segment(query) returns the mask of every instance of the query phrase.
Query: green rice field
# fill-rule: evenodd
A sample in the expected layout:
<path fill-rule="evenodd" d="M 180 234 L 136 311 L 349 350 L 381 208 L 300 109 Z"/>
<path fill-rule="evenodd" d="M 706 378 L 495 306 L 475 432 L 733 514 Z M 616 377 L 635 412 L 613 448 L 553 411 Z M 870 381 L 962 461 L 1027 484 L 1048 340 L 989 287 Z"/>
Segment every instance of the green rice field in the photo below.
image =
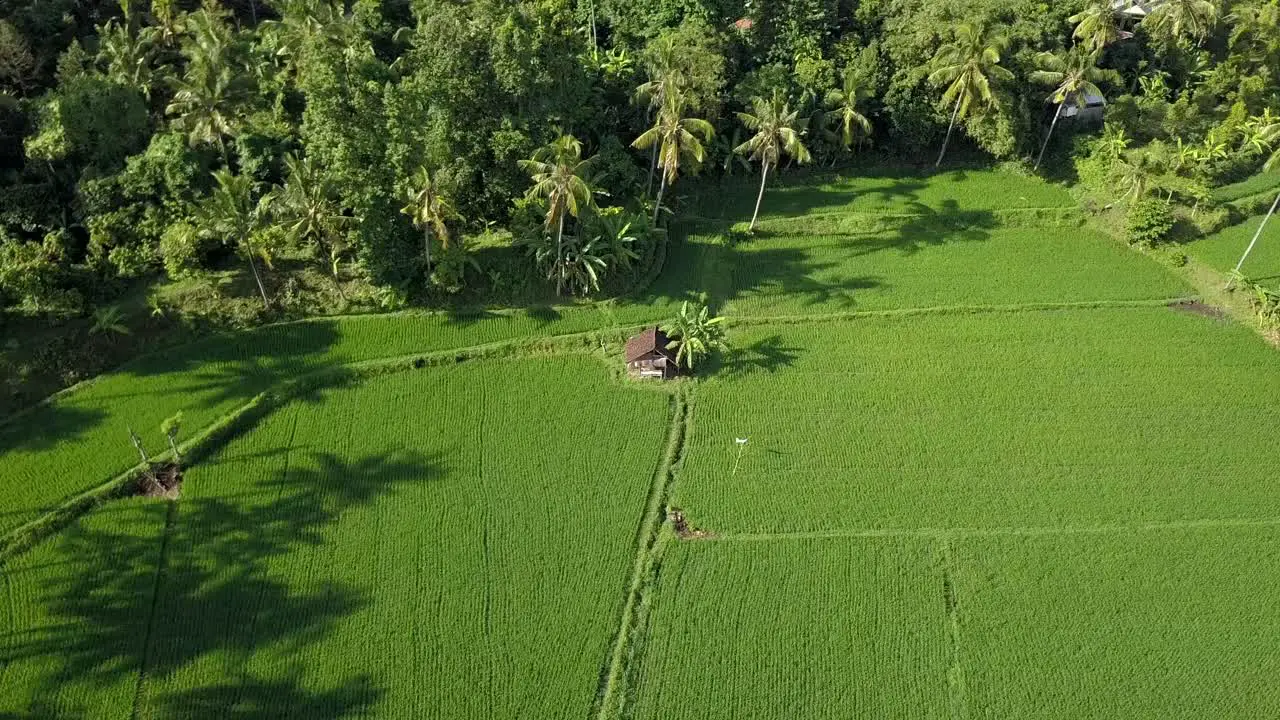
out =
<path fill-rule="evenodd" d="M 1017 173 L 978 171 L 787 176 L 766 194 L 759 233 L 743 233 L 756 196 L 751 177 L 692 190 L 671 230 L 661 274 L 646 289 L 615 301 L 459 315 L 411 313 L 282 324 L 143 357 L 0 425 L 0 720 L 494 719 L 653 720 L 670 717 L 787 719 L 1262 718 L 1280 715 L 1280 501 L 1271 453 L 1280 416 L 1280 355 L 1252 329 L 1191 300 L 1196 293 L 1177 273 L 1089 228 L 1064 189 Z M 663 384 L 626 380 L 619 355 L 626 335 L 701 295 L 728 320 L 728 346 L 687 377 Z M 181 408 L 193 451 L 179 495 L 170 498 L 114 497 L 137 460 L 126 431 L 137 428 L 154 454 L 165 449 L 158 423 Z M 1202 262 L 1220 269 L 1248 223 L 1187 247 Z M 1265 237 L 1251 262 L 1270 263 Z"/>
<path fill-rule="evenodd" d="M 1235 268 L 1263 221 L 1264 216 L 1257 216 L 1237 225 L 1229 227 L 1187 245 L 1187 252 L 1220 272 L 1228 272 Z M 1273 217 L 1264 229 L 1252 251 L 1241 267 L 1241 273 L 1251 280 L 1269 288 L 1280 288 L 1280 221 Z"/>

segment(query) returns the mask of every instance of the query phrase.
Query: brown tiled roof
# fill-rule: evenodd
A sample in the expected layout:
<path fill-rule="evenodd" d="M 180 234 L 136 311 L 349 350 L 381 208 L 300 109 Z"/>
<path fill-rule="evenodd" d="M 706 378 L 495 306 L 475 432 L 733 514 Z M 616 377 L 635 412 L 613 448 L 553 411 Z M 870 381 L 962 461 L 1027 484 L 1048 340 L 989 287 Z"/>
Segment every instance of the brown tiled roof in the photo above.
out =
<path fill-rule="evenodd" d="M 670 354 L 667 349 L 668 339 L 666 335 L 656 327 L 652 327 L 629 339 L 626 344 L 624 354 L 625 362 L 633 362 L 655 351 L 670 358 Z"/>

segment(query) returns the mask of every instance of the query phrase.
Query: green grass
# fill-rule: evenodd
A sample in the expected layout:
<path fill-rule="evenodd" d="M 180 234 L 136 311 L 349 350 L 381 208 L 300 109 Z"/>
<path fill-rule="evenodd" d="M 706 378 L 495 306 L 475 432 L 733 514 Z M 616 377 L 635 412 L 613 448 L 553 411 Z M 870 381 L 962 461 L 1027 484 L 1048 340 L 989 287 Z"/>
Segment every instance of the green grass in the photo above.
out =
<path fill-rule="evenodd" d="M 768 316 L 923 307 L 1159 298 L 1182 296 L 1190 291 L 1174 276 L 1148 260 L 1095 233 L 1079 228 L 1044 230 L 1031 229 L 906 227 L 887 232 L 824 232 L 819 222 L 798 229 L 799 234 L 759 238 L 729 247 L 718 234 L 696 234 L 674 248 L 671 274 L 663 287 L 700 287 L 731 316 Z"/>
<path fill-rule="evenodd" d="M 1280 716 L 1280 698 L 1274 683 L 1280 664 L 1274 641 L 1280 631 L 1280 596 L 1275 591 L 1275 579 L 1280 576 L 1280 527 L 1216 528 L 1154 532 L 974 540 L 958 543 L 956 591 L 962 618 L 960 643 L 970 706 L 969 717 L 1042 719 L 1109 718 L 1164 720 L 1172 718 L 1244 719 Z"/>
<path fill-rule="evenodd" d="M 667 435 L 668 395 L 617 386 L 595 359 L 581 357 L 473 363 L 374 379 L 356 387 L 327 392 L 315 403 L 296 403 L 189 474 L 172 531 L 138 718 L 219 718 L 218 710 L 240 702 L 263 717 L 343 717 L 367 713 L 383 718 L 494 717 L 582 718 L 589 713 L 617 621 L 640 518 Z"/>
<path fill-rule="evenodd" d="M 159 427 L 162 420 L 181 409 L 188 435 L 248 402 L 255 395 L 301 375 L 346 363 L 477 345 L 523 337 L 547 336 L 615 325 L 617 321 L 608 307 L 489 314 L 472 317 L 425 315 L 362 317 L 276 325 L 236 336 L 215 338 L 162 354 L 144 357 L 0 426 L 0 451 L 3 455 L 4 494 L 0 494 L 0 534 L 33 519 L 72 496 L 96 486 L 140 462 L 127 434 L 130 426 L 141 435 L 152 455 L 168 449 Z M 633 309 L 631 318 L 642 314 Z"/>
<path fill-rule="evenodd" d="M 163 503 L 130 501 L 99 509 L 63 531 L 58 537 L 0 566 L 0 717 L 17 719 L 88 718 L 128 718 L 131 712 L 143 657 L 167 507 Z"/>
<path fill-rule="evenodd" d="M 1215 189 L 1212 194 L 1214 201 L 1218 203 L 1226 203 L 1272 191 L 1280 188 L 1280 170 L 1268 172 L 1260 172 L 1245 180 Z"/>
<path fill-rule="evenodd" d="M 1221 231 L 1198 240 L 1186 246 L 1188 253 L 1208 265 L 1224 273 L 1230 272 L 1237 264 L 1263 221 L 1264 216 L 1258 216 L 1240 224 L 1226 228 Z M 1254 281 L 1272 288 L 1280 288 L 1280 218 L 1273 217 L 1264 230 L 1253 250 L 1241 268 L 1243 274 Z"/>
<path fill-rule="evenodd" d="M 680 542 L 669 545 L 661 568 L 650 622 L 652 627 L 638 675 L 634 716 L 641 720 L 681 717 L 709 720 L 747 718 L 950 718 L 947 672 L 951 656 L 941 573 L 926 543 L 897 539 L 867 541 L 800 541 L 776 543 Z"/>
<path fill-rule="evenodd" d="M 719 533 L 778 533 L 961 527 L 1066 526 L 1280 515 L 1273 467 L 1263 459 L 1280 421 L 1280 368 L 1272 351 L 1244 327 L 1159 307 L 875 318 L 738 332 L 729 339 L 735 349 L 718 375 L 695 396 L 687 459 L 675 499 L 696 524 Z M 751 439 L 736 474 L 734 437 Z"/>
<path fill-rule="evenodd" d="M 994 170 L 958 170 L 935 174 L 877 169 L 836 174 L 823 173 L 775 176 L 767 187 L 761 208 L 761 219 L 838 212 L 891 213 L 925 213 L 1024 208 L 1073 207 L 1074 203 L 1067 190 L 1032 177 Z M 759 174 L 754 174 L 696 187 L 688 201 L 687 212 L 693 216 L 749 221 L 754 208 L 759 184 Z"/>
<path fill-rule="evenodd" d="M 759 234 L 731 245 L 755 198 L 754 177 L 695 192 L 693 215 L 676 226 L 663 275 L 641 297 L 599 305 L 458 317 L 407 315 L 287 324 L 203 343 L 134 363 L 0 428 L 0 534 L 134 464 L 130 424 L 160 452 L 159 421 L 182 408 L 190 435 L 264 391 L 339 365 L 448 350 L 448 362 L 314 389 L 267 415 L 190 467 L 180 501 L 110 503 L 0 567 L 0 717 L 226 720 L 239 717 L 566 718 L 632 718 L 1274 717 L 1274 629 L 1280 502 L 1267 456 L 1280 416 L 1276 355 L 1247 328 L 1161 306 L 1189 289 L 1157 264 L 1083 228 L 1064 190 L 1014 173 L 959 171 L 929 177 L 903 172 L 771 185 Z M 673 428 L 671 387 L 637 387 L 615 379 L 619 360 L 572 353 L 452 362 L 455 348 L 654 322 L 700 291 L 734 321 L 728 352 L 704 366 L 705 379 L 679 386 L 691 409 L 682 446 Z M 651 516 L 670 503 L 713 537 L 682 541 L 665 529 L 650 547 Z M 667 497 L 664 455 L 670 438 L 680 459 Z M 735 472 L 736 437 L 751 439 Z"/>

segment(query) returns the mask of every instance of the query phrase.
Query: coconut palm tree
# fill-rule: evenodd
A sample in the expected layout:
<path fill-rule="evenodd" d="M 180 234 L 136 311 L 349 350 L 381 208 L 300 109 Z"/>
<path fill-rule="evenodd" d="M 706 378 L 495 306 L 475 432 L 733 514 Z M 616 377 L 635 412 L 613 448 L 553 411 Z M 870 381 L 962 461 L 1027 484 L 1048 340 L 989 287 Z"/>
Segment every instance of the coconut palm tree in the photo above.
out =
<path fill-rule="evenodd" d="M 1165 176 L 1169 169 L 1168 165 L 1170 160 L 1159 148 L 1145 148 L 1127 152 L 1115 163 L 1112 178 L 1116 189 L 1120 192 L 1119 199 L 1142 200 L 1153 188 L 1165 186 Z"/>
<path fill-rule="evenodd" d="M 1270 2 L 1251 5 L 1243 5 L 1233 8 L 1232 14 L 1228 19 L 1233 27 L 1229 42 L 1232 53 L 1246 59 L 1254 68 L 1272 68 L 1271 74 L 1274 78 L 1275 68 L 1280 67 L 1280 4 Z"/>
<path fill-rule="evenodd" d="M 681 163 L 687 161 L 692 163 L 695 167 L 701 164 L 705 156 L 704 143 L 709 143 L 714 135 L 714 127 L 703 119 L 682 117 L 684 102 L 679 93 L 668 92 L 664 103 L 657 113 L 654 126 L 639 136 L 632 145 L 638 149 L 658 148 L 658 164 L 662 171 L 660 186 L 654 209 L 653 224 L 657 225 L 662 199 L 666 188 L 677 180 Z"/>
<path fill-rule="evenodd" d="M 838 122 L 841 141 L 846 149 L 851 149 L 854 143 L 870 135 L 872 126 L 868 118 L 863 114 L 858 106 L 867 93 L 866 88 L 861 86 L 855 73 L 850 69 L 845 72 L 841 88 L 831 90 L 826 97 L 827 117 Z"/>
<path fill-rule="evenodd" d="M 1078 45 L 1089 52 L 1098 53 L 1107 46 L 1122 38 L 1121 32 L 1116 20 L 1116 14 L 1112 0 L 1091 0 L 1085 9 L 1068 18 L 1068 22 L 1075 25 L 1073 37 Z"/>
<path fill-rule="evenodd" d="M 722 317 L 711 317 L 709 309 L 706 305 L 693 305 L 685 301 L 676 317 L 660 328 L 671 340 L 669 346 L 677 350 L 676 361 L 690 370 L 694 369 L 697 362 L 715 349 L 721 349 L 725 346 L 723 340 L 724 333 Z"/>
<path fill-rule="evenodd" d="M 735 152 L 762 162 L 762 176 L 757 201 L 749 230 L 755 229 L 770 166 L 776 167 L 784 153 L 800 164 L 806 164 L 810 159 L 810 153 L 800 139 L 805 123 L 798 119 L 799 113 L 790 109 L 789 103 L 776 91 L 770 100 L 756 96 L 752 100 L 752 113 L 736 113 L 744 125 L 756 134 L 736 148 Z"/>
<path fill-rule="evenodd" d="M 128 24 L 112 20 L 99 30 L 100 44 L 98 59 L 106 65 L 106 74 L 110 79 L 137 90 L 150 100 L 155 70 L 153 63 L 153 46 L 149 35 L 136 33 Z"/>
<path fill-rule="evenodd" d="M 342 231 L 352 222 L 352 218 L 344 215 L 337 199 L 336 188 L 329 178 L 316 167 L 310 158 L 299 159 L 296 155 L 288 154 L 284 160 L 287 172 L 286 182 L 269 196 L 267 202 L 275 221 L 293 242 L 309 244 L 316 248 L 318 257 L 324 258 L 340 295 L 346 299 L 339 280 L 340 259 L 346 247 L 342 239 Z"/>
<path fill-rule="evenodd" d="M 447 222 L 459 217 L 451 197 L 426 167 L 420 166 L 414 174 L 411 187 L 406 196 L 407 203 L 400 211 L 410 217 L 414 225 L 424 233 L 424 262 L 429 272 L 432 262 L 431 248 L 433 236 L 440 241 L 442 249 L 448 250 L 450 240 L 450 235 Z"/>
<path fill-rule="evenodd" d="M 1206 38 L 1216 24 L 1220 13 L 1220 2 L 1213 0 L 1165 0 L 1154 8 L 1142 23 L 1152 37 L 1167 47 L 1172 47 L 1179 41 L 1185 39 L 1191 40 L 1198 44 Z"/>
<path fill-rule="evenodd" d="M 557 285 L 557 294 L 562 294 L 567 274 L 564 262 L 564 230 L 566 214 L 576 218 L 593 203 L 593 191 L 586 177 L 592 159 L 582 159 L 582 145 L 573 135 L 563 135 L 537 151 L 531 159 L 520 161 L 520 165 L 530 176 L 534 183 L 527 193 L 527 197 L 544 199 L 548 206 L 545 226 L 547 230 L 556 229 L 556 261 L 553 266 Z"/>
<path fill-rule="evenodd" d="M 1114 79 L 1114 73 L 1096 68 L 1096 54 L 1077 50 L 1067 53 L 1065 57 L 1046 52 L 1036 55 L 1036 63 L 1040 69 L 1032 73 L 1030 77 L 1033 81 L 1056 87 L 1048 99 L 1057 106 L 1050 128 L 1035 163 L 1036 170 L 1040 165 L 1047 147 L 1065 106 L 1069 104 L 1077 108 L 1083 108 L 1089 95 L 1100 97 L 1102 93 L 1095 83 L 1105 79 Z"/>
<path fill-rule="evenodd" d="M 650 118 L 666 104 L 668 95 L 680 92 L 681 79 L 674 38 L 667 36 L 661 36 L 654 41 L 646 55 L 646 65 L 649 79 L 637 87 L 635 93 L 635 101 L 646 104 L 646 121 Z M 655 143 L 651 150 L 651 160 L 646 188 L 646 196 L 651 193 L 652 181 L 656 169 L 659 144 Z"/>
<path fill-rule="evenodd" d="M 198 230 L 205 236 L 234 246 L 247 258 L 265 306 L 269 308 L 270 302 L 253 256 L 260 255 L 269 262 L 265 249 L 254 246 L 254 234 L 261 226 L 265 212 L 265 203 L 254 200 L 255 184 L 249 176 L 232 174 L 228 169 L 220 169 L 213 174 L 216 182 L 216 187 L 197 209 L 196 216 Z"/>
<path fill-rule="evenodd" d="M 186 134 L 192 147 L 203 145 L 217 145 L 225 163 L 227 159 L 226 139 L 234 135 L 238 124 L 233 105 L 240 87 L 237 78 L 230 68 L 225 67 L 215 72 L 193 73 L 175 83 L 176 92 L 165 113 L 174 117 L 173 126 Z"/>
<path fill-rule="evenodd" d="M 1000 66 L 1000 54 L 1007 45 L 1007 39 L 999 35 L 986 36 L 984 28 L 965 22 L 957 28 L 954 41 L 940 47 L 933 58 L 934 71 L 927 77 L 934 85 L 948 85 L 942 99 L 944 103 L 955 102 L 947 134 L 935 167 L 939 167 L 945 155 L 956 121 L 967 116 L 975 100 L 986 106 L 994 106 L 997 101 L 991 86 L 991 80 L 1010 80 L 1014 77 L 1008 70 Z"/>
<path fill-rule="evenodd" d="M 274 5 L 281 19 L 265 20 L 259 27 L 259 36 L 278 60 L 282 62 L 287 72 L 296 75 L 299 60 L 305 47 L 310 43 L 321 41 L 339 41 L 343 33 L 343 10 L 332 0 L 283 0 Z"/>

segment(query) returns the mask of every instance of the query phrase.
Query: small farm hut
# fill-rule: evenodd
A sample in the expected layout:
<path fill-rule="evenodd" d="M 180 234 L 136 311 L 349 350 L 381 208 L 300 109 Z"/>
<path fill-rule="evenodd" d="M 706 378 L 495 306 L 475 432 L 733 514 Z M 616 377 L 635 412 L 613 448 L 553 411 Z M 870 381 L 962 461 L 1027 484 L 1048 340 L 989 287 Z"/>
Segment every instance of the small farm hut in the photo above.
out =
<path fill-rule="evenodd" d="M 631 377 L 668 379 L 674 377 L 677 373 L 675 354 L 668 349 L 669 339 L 659 328 L 652 327 L 628 339 L 623 353 L 628 373 Z"/>

